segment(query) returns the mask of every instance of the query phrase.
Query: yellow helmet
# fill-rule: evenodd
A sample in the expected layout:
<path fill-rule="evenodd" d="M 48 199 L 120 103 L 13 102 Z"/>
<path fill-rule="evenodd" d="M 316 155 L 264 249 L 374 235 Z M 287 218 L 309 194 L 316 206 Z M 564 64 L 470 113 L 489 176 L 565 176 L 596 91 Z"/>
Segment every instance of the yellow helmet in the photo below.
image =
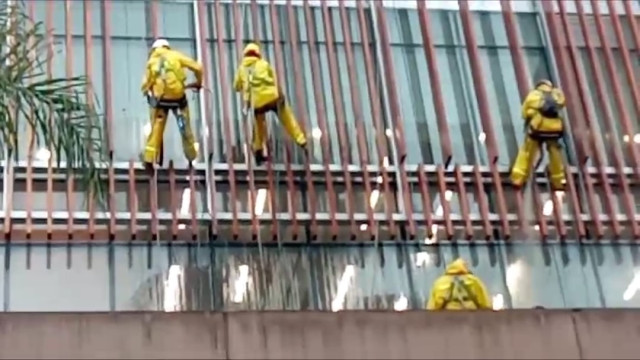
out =
<path fill-rule="evenodd" d="M 543 85 L 545 85 L 549 87 L 554 87 L 553 83 L 550 80 L 546 79 L 540 79 L 542 80 L 538 80 L 535 85 L 535 88 L 537 88 Z"/>
<path fill-rule="evenodd" d="M 252 56 L 257 57 L 261 57 L 261 54 L 259 45 L 255 43 L 250 43 L 244 48 L 243 55 L 243 56 L 247 57 Z"/>

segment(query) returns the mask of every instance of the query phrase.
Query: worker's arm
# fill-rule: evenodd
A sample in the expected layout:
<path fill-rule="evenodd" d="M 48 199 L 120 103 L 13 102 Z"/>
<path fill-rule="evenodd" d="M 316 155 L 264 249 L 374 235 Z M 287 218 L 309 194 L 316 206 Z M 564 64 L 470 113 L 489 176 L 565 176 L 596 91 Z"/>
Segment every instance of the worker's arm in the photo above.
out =
<path fill-rule="evenodd" d="M 562 90 L 558 88 L 554 88 L 554 97 L 558 105 L 562 108 L 564 108 L 566 105 L 566 100 L 565 95 Z"/>
<path fill-rule="evenodd" d="M 438 295 L 440 294 L 439 288 L 441 287 L 441 277 L 434 282 L 434 283 L 431 290 L 429 299 L 427 303 L 426 308 L 428 310 L 438 310 L 442 309 L 443 304 L 442 297 Z"/>
<path fill-rule="evenodd" d="M 196 84 L 198 87 L 202 87 L 203 79 L 203 69 L 202 64 L 195 60 L 190 57 L 180 53 L 180 58 L 179 56 L 181 66 L 187 68 L 193 72 L 196 79 Z"/>
<path fill-rule="evenodd" d="M 535 115 L 536 111 L 534 106 L 539 100 L 539 93 L 535 90 L 531 90 L 527 95 L 525 99 L 522 104 L 521 110 L 522 118 L 526 121 L 530 120 Z"/>
<path fill-rule="evenodd" d="M 141 85 L 141 92 L 146 95 L 146 94 L 150 89 L 152 84 L 151 77 L 151 73 L 149 64 L 148 63 L 145 67 L 145 71 Z"/>
<path fill-rule="evenodd" d="M 480 309 L 491 309 L 493 308 L 492 304 L 492 300 L 484 284 L 480 279 L 473 275 L 473 279 L 475 284 L 474 289 L 475 287 L 476 298 L 477 304 Z"/>
<path fill-rule="evenodd" d="M 243 75 L 244 71 L 242 66 L 239 66 L 236 71 L 234 78 L 234 83 L 233 87 L 236 92 L 241 92 L 243 89 L 243 82 L 244 84 Z"/>

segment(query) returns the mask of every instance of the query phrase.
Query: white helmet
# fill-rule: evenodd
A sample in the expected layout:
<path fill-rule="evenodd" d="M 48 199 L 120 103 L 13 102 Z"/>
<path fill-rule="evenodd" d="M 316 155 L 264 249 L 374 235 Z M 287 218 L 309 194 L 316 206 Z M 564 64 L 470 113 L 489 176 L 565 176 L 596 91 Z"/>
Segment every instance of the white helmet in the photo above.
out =
<path fill-rule="evenodd" d="M 151 47 L 153 49 L 155 49 L 163 47 L 170 48 L 170 45 L 167 39 L 159 38 L 154 41 Z"/>

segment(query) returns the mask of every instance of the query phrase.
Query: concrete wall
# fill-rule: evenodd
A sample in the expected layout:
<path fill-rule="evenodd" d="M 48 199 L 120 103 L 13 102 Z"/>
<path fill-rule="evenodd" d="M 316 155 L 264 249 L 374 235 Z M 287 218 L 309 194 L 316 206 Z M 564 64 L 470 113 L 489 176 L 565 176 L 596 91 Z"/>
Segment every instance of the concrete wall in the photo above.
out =
<path fill-rule="evenodd" d="M 65 358 L 70 359 L 147 359 L 151 358 L 174 359 L 441 359 L 489 358 L 494 359 L 535 358 L 569 359 L 638 358 L 640 351 L 640 311 L 626 310 L 562 311 L 506 311 L 494 313 L 360 312 L 327 313 L 307 312 L 165 313 L 5 313 L 0 315 L 0 359 L 30 358 L 35 359 Z"/>

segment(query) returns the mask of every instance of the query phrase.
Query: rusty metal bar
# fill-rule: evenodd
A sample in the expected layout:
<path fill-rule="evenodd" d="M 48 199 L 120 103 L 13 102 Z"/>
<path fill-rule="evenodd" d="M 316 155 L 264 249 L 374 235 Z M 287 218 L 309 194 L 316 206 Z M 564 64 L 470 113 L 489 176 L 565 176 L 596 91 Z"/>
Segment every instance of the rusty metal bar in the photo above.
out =
<path fill-rule="evenodd" d="M 582 62 L 579 56 L 574 40 L 572 32 L 573 30 L 569 22 L 566 10 L 563 1 L 557 1 L 560 12 L 560 19 L 564 28 L 565 38 L 567 42 L 569 57 L 573 65 L 573 69 L 578 87 L 580 102 L 584 112 L 586 125 L 591 131 L 589 131 L 591 143 L 593 151 L 593 157 L 597 167 L 600 171 L 601 181 L 602 179 L 606 198 L 604 202 L 611 222 L 613 231 L 616 237 L 620 234 L 620 230 L 619 224 L 616 218 L 616 212 L 613 206 L 613 195 L 609 183 L 604 180 L 605 176 L 603 172 L 604 162 L 602 158 L 602 154 L 597 150 L 597 140 L 595 131 L 595 122 L 586 100 L 589 96 L 583 73 L 580 71 Z"/>
<path fill-rule="evenodd" d="M 198 222 L 196 202 L 196 198 L 195 175 L 194 171 L 193 166 L 189 166 L 189 177 L 190 199 L 190 204 L 189 208 L 191 217 L 191 240 L 195 242 L 198 240 L 199 233 L 198 228 Z M 214 221 L 214 219 L 211 220 Z"/>
<path fill-rule="evenodd" d="M 27 213 L 26 226 L 26 235 L 27 239 L 31 239 L 32 225 L 32 217 L 33 202 L 31 196 L 33 192 L 33 180 L 32 176 L 33 172 L 32 164 L 34 155 L 33 151 L 35 143 L 35 136 L 33 127 L 27 125 L 28 137 L 27 166 L 26 193 L 27 191 L 26 208 Z M 27 2 L 27 12 L 30 19 L 35 20 L 35 2 Z M 29 56 L 32 62 L 33 60 L 34 62 L 36 55 L 33 50 Z M 33 48 L 33 39 L 30 38 L 28 48 Z M 31 70 L 29 74 L 33 75 L 33 70 Z M 30 115 L 33 119 L 33 110 Z"/>
<path fill-rule="evenodd" d="M 280 37 L 280 22 L 275 2 L 272 0 L 269 3 L 269 13 L 274 46 L 275 60 L 278 84 L 286 84 L 287 80 L 285 76 L 284 60 L 285 56 Z M 297 240 L 299 231 L 296 216 L 297 209 L 296 202 L 296 197 L 297 187 L 295 183 L 290 160 L 291 146 L 291 142 L 288 141 L 283 144 L 286 156 L 285 160 L 286 178 L 290 203 L 289 212 L 292 218 L 291 230 L 293 239 Z M 276 212 L 275 191 L 272 187 L 271 193 L 272 215 L 275 220 Z M 273 166 L 269 163 L 269 170 L 273 171 Z M 285 91 L 286 87 L 281 86 L 281 90 Z M 273 231 L 278 234 L 277 227 Z M 304 131 L 304 124 L 300 124 Z M 312 187 L 312 182 L 308 182 L 310 183 Z"/>
<path fill-rule="evenodd" d="M 133 160 L 130 160 L 129 163 L 128 173 L 129 175 L 128 180 L 129 190 L 128 188 L 129 196 L 129 202 L 130 224 L 130 233 L 132 241 L 136 240 L 137 236 L 137 217 L 138 209 L 137 192 L 135 171 L 134 164 Z"/>
<path fill-rule="evenodd" d="M 73 77 L 73 48 L 71 8 L 72 4 L 71 0 L 65 0 L 65 75 L 69 78 Z M 68 212 L 67 231 L 69 240 L 73 239 L 74 233 L 74 217 L 75 199 L 74 194 L 75 172 L 72 170 L 67 173 L 66 203 Z M 47 1 L 47 21 L 50 25 L 50 29 L 48 32 L 52 37 L 53 25 L 54 1 Z M 53 39 L 51 38 L 49 42 L 50 50 L 50 55 L 47 62 L 47 75 L 52 78 L 53 70 L 53 66 L 52 59 L 54 55 L 53 46 Z M 47 210 L 51 214 L 53 201 L 52 199 L 53 183 L 47 185 Z M 51 162 L 48 167 L 48 174 L 51 178 Z M 50 229 L 49 223 L 47 228 Z"/>
<path fill-rule="evenodd" d="M 330 154 L 330 144 L 328 139 L 329 133 L 327 123 L 324 98 L 322 91 L 314 91 L 318 122 L 322 133 L 322 145 L 323 163 L 326 169 L 325 174 L 329 207 L 331 217 L 334 218 L 337 211 L 336 197 L 337 195 L 334 189 L 333 178 L 329 170 Z M 307 35 L 311 64 L 312 81 L 316 89 L 322 89 L 322 80 L 320 72 L 320 65 L 317 55 L 317 39 L 313 14 L 313 9 L 310 7 L 309 0 L 304 0 L 304 10 L 306 23 Z M 331 230 L 331 234 L 334 241 L 338 235 L 338 226 L 336 221 L 332 221 Z"/>
<path fill-rule="evenodd" d="M 490 221 L 489 216 L 489 205 L 487 193 L 485 191 L 480 170 L 477 164 L 473 166 L 473 177 L 475 181 L 477 196 L 477 200 L 482 220 L 483 227 L 485 234 L 485 240 L 491 239 L 493 235 L 493 228 Z"/>
<path fill-rule="evenodd" d="M 84 39 L 85 71 L 89 84 L 87 91 L 87 103 L 90 107 L 94 108 L 93 70 L 93 56 L 92 51 L 93 47 L 93 43 L 91 27 L 91 2 L 86 0 L 83 4 L 83 17 Z M 88 228 L 89 226 L 90 237 L 93 241 L 95 232 L 95 201 L 94 194 L 90 192 L 88 201 L 88 210 L 91 215 L 89 219 Z"/>
<path fill-rule="evenodd" d="M 599 106 L 603 109 L 605 127 L 610 136 L 607 137 L 612 143 L 610 147 L 613 152 L 613 158 L 619 177 L 620 185 L 623 191 L 621 200 L 623 202 L 628 218 L 633 219 L 635 212 L 635 206 L 629 184 L 623 170 L 625 165 L 621 151 L 620 143 L 616 134 L 616 128 L 613 122 L 613 117 L 612 110 L 609 106 L 608 96 L 607 91 L 594 45 L 592 41 L 582 3 L 574 0 L 578 15 L 580 25 L 587 49 L 589 58 L 589 64 L 593 74 L 597 97 L 592 97 L 594 106 Z M 600 35 L 604 35 L 602 26 L 602 22 L 597 2 L 592 0 L 592 8 L 598 30 Z M 631 221 L 631 227 L 636 238 L 640 233 L 640 228 L 636 221 Z M 610 45 L 606 37 L 601 37 L 601 41 L 602 48 L 609 49 Z M 613 69 L 613 63 L 609 63 L 610 58 L 605 56 L 605 61 L 609 69 Z M 613 93 L 619 104 L 623 103 L 619 93 Z M 614 232 L 618 235 L 621 228 L 616 228 L 618 222 L 614 220 Z M 623 126 L 630 127 L 630 122 L 624 123 L 629 120 L 623 116 Z M 612 72 L 609 77 L 616 78 L 616 73 Z M 610 213 L 614 216 L 616 212 L 614 208 Z M 619 111 L 626 112 L 624 106 Z M 606 190 L 608 184 L 604 184 Z M 597 104 L 598 98 L 601 103 Z M 613 208 L 613 203 L 609 205 Z"/>
<path fill-rule="evenodd" d="M 501 4 L 503 19 L 505 25 L 507 38 L 512 61 L 516 77 L 520 97 L 524 100 L 529 90 L 528 72 L 518 37 L 518 32 L 516 24 L 515 16 L 511 8 L 510 0 L 501 0 Z M 516 191 L 516 203 L 518 215 L 520 219 L 520 228 L 525 231 L 528 226 L 524 206 L 523 192 Z M 539 192 L 536 186 L 532 186 L 532 196 L 539 197 Z M 536 217 L 539 222 L 543 221 L 543 217 L 540 211 L 536 211 Z"/>
<path fill-rule="evenodd" d="M 158 239 L 158 228 L 159 224 L 157 215 L 158 209 L 157 175 L 157 170 L 153 170 L 153 175 L 149 177 L 150 205 L 150 210 L 152 218 L 151 225 L 151 240 L 154 241 Z M 150 1 L 149 21 L 153 38 L 159 38 L 158 19 L 158 1 Z M 162 145 L 160 151 L 164 153 L 164 145 Z"/>
<path fill-rule="evenodd" d="M 492 126 L 493 122 L 484 85 L 485 83 L 476 39 L 473 30 L 473 25 L 471 12 L 469 8 L 469 4 L 465 1 L 459 0 L 460 16 L 470 65 L 473 79 L 474 90 L 476 95 L 480 117 L 487 141 L 487 152 L 489 159 L 489 164 L 493 167 L 492 171 L 494 175 L 498 212 L 502 220 L 502 228 L 504 238 L 510 238 L 510 227 L 506 219 L 507 211 L 503 188 L 496 168 L 496 164 L 499 157 L 494 131 Z"/>
<path fill-rule="evenodd" d="M 424 164 L 421 164 L 418 171 L 418 184 L 420 191 L 423 204 L 423 216 L 426 220 L 427 234 L 427 238 L 432 238 L 434 235 L 432 230 L 433 224 L 432 201 L 429 191 L 428 182 L 427 178 L 422 170 L 424 168 Z"/>
<path fill-rule="evenodd" d="M 446 201 L 446 195 L 447 187 L 445 181 L 445 170 L 443 164 L 439 164 L 436 166 L 437 176 L 437 181 L 439 192 L 440 199 L 440 203 L 442 208 L 442 216 L 444 220 L 445 229 L 446 229 L 447 238 L 451 240 L 454 236 L 453 223 L 451 219 L 451 210 L 448 201 Z"/>
<path fill-rule="evenodd" d="M 295 74 L 303 74 L 303 65 L 300 54 L 298 35 L 298 28 L 295 11 L 293 6 L 291 0 L 288 0 L 286 4 L 287 10 L 288 29 L 291 42 L 292 56 L 292 61 Z M 306 185 L 308 196 L 308 208 L 311 218 L 311 236 L 314 241 L 317 237 L 318 231 L 318 226 L 316 218 L 317 202 L 317 195 L 313 184 L 311 172 L 310 156 L 305 156 L 305 169 Z M 305 92 L 300 81 L 295 81 L 296 105 L 296 109 L 300 117 L 301 125 L 304 129 L 308 129 L 309 123 L 307 117 L 307 102 Z M 290 156 L 289 148 L 287 148 L 287 154 Z M 294 202 L 294 197 L 292 196 L 290 201 Z M 273 24 L 275 18 L 271 18 Z M 289 165 L 288 170 L 292 167 Z M 288 171 L 287 177 L 290 176 Z"/>
<path fill-rule="evenodd" d="M 465 220 L 464 219 L 465 227 L 464 225 L 465 230 L 466 240 L 472 240 L 474 234 L 469 214 L 470 214 L 469 207 L 468 199 L 465 185 L 463 181 L 462 171 L 461 173 L 460 165 L 456 165 L 454 168 L 454 176 L 456 180 L 457 184 L 458 197 L 462 216 Z"/>
<path fill-rule="evenodd" d="M 211 104 L 211 94 L 206 93 L 200 97 L 200 101 L 204 103 L 204 113 L 200 115 L 206 119 L 203 122 L 206 127 L 205 133 L 203 137 L 204 141 L 208 144 L 209 154 L 204 154 L 204 161 L 207 167 L 207 195 L 209 200 L 207 206 L 207 210 L 211 218 L 211 233 L 214 238 L 218 235 L 218 220 L 216 217 L 216 184 L 213 180 L 213 168 L 211 165 L 217 138 L 215 134 L 217 130 L 212 124 L 213 112 Z M 195 5 L 198 12 L 197 20 L 197 24 L 200 34 L 199 39 L 200 45 L 200 55 L 205 75 L 203 80 L 205 89 L 212 89 L 211 76 L 213 69 L 211 69 L 211 51 L 206 36 L 209 32 L 211 26 L 208 22 L 207 9 L 208 4 L 203 1 L 196 1 Z M 193 179 L 193 166 L 189 169 L 191 172 L 189 180 Z M 194 219 L 196 215 L 192 212 Z M 197 234 L 197 231 L 191 234 Z"/>
<path fill-rule="evenodd" d="M 354 240 L 357 235 L 357 226 L 353 216 L 355 203 L 351 175 L 347 170 L 347 166 L 351 163 L 351 151 L 346 131 L 345 118 L 346 113 L 344 107 L 342 89 L 339 76 L 339 71 L 337 63 L 338 60 L 335 48 L 335 38 L 331 13 L 327 1 L 321 2 L 321 8 L 324 25 L 324 30 L 326 42 L 329 71 L 329 76 L 333 91 L 331 91 L 336 119 L 335 124 L 338 131 L 338 139 L 341 149 L 340 156 L 344 170 L 344 176 L 346 188 L 346 200 L 347 212 L 350 217 L 351 236 Z"/>
<path fill-rule="evenodd" d="M 227 76 L 228 67 L 226 55 L 228 52 L 225 48 L 223 39 L 225 26 L 227 20 L 222 12 L 222 7 L 221 2 L 217 1 L 213 3 L 211 18 L 216 20 L 216 47 L 218 55 L 218 65 L 221 94 L 222 120 L 226 146 L 226 160 L 230 169 L 229 174 L 229 178 L 230 194 L 232 199 L 237 199 L 236 180 L 235 172 L 233 168 L 233 151 L 232 142 L 233 144 L 232 129 L 233 125 L 231 117 L 231 111 L 229 105 L 230 96 L 229 91 L 228 84 L 230 84 L 230 80 Z M 236 200 L 230 202 L 231 210 L 233 215 L 232 230 L 233 237 L 237 239 L 239 235 L 239 226 L 237 216 L 238 210 Z"/>
<path fill-rule="evenodd" d="M 633 10 L 631 1 L 621 1 L 624 5 L 626 14 L 629 20 L 629 24 L 635 43 L 636 51 L 640 52 L 640 32 L 636 20 L 636 15 Z M 612 0 L 608 0 L 609 13 L 613 20 L 614 16 L 619 25 L 619 19 L 617 19 L 617 12 L 615 9 L 615 4 Z M 622 41 L 625 43 L 626 47 L 626 41 Z"/>
<path fill-rule="evenodd" d="M 349 78 L 349 84 L 351 99 L 354 115 L 354 121 L 356 128 L 356 133 L 360 165 L 365 168 L 369 163 L 365 125 L 363 119 L 361 96 L 358 86 L 357 73 L 353 51 L 353 44 L 350 25 L 350 21 L 344 1 L 339 1 L 339 12 L 343 35 L 345 55 L 347 66 L 346 71 Z M 370 205 L 368 199 L 370 199 L 372 191 L 369 172 L 365 171 L 363 174 L 363 178 L 365 190 L 365 196 L 364 203 L 368 218 L 368 229 L 372 240 L 376 237 L 375 224 L 373 216 L 373 210 Z"/>
<path fill-rule="evenodd" d="M 584 222 L 582 220 L 580 204 L 577 188 L 574 182 L 573 174 L 570 172 L 568 166 L 565 170 L 565 174 L 567 182 L 567 186 L 569 190 L 568 194 L 572 198 L 571 200 L 574 205 L 573 207 L 573 215 L 575 223 L 574 225 L 577 229 L 577 232 L 579 239 L 583 239 L 586 235 L 586 231 Z"/>
<path fill-rule="evenodd" d="M 109 234 L 111 241 L 115 236 L 115 183 L 114 176 L 115 172 L 112 165 L 113 161 L 113 120 L 112 88 L 111 69 L 111 8 L 111 0 L 103 0 L 101 3 L 101 10 L 103 46 L 103 70 L 105 119 L 104 123 L 107 131 L 109 169 L 108 173 L 109 199 L 109 209 L 111 217 L 109 228 Z"/>
<path fill-rule="evenodd" d="M 640 119 L 640 89 L 636 78 L 637 74 L 632 63 L 630 55 L 630 50 L 627 44 L 626 38 L 621 25 L 620 20 L 615 7 L 615 3 L 611 0 L 607 1 L 608 5 L 609 13 L 613 29 L 615 33 L 622 58 L 629 86 L 636 112 L 636 114 Z M 636 51 L 640 53 L 640 34 L 636 25 L 635 17 L 629 1 L 622 1 L 625 5 L 627 17 L 629 18 L 629 22 L 636 44 Z M 632 145 L 633 141 L 630 139 L 630 146 L 634 147 L 638 145 Z M 629 134 L 630 138 L 634 136 L 633 134 Z"/>
<path fill-rule="evenodd" d="M 442 160 L 446 168 L 452 159 L 453 154 L 450 134 L 449 130 L 445 105 L 442 93 L 439 71 L 437 64 L 437 57 L 433 38 L 429 28 L 431 23 L 428 11 L 426 7 L 426 1 L 416 0 L 417 6 L 424 51 L 427 63 L 434 108 L 439 132 L 439 138 L 443 154 Z"/>
<path fill-rule="evenodd" d="M 359 27 L 363 48 L 368 94 L 371 99 L 377 99 L 381 96 L 377 83 L 377 77 L 375 73 L 375 65 L 371 49 L 373 42 L 372 36 L 369 33 L 369 26 L 367 22 L 363 1 L 356 1 Z M 384 159 L 388 159 L 387 143 L 382 116 L 382 104 L 378 101 L 371 101 L 371 108 L 376 136 L 376 144 L 379 161 L 384 165 Z M 394 195 L 391 190 L 389 174 L 386 168 L 383 167 L 381 173 L 385 196 L 385 207 L 386 215 L 389 220 L 389 232 L 392 238 L 396 236 L 396 227 L 392 215 L 394 211 L 392 208 L 394 204 Z"/>
<path fill-rule="evenodd" d="M 378 28 L 382 50 L 382 61 L 385 67 L 384 76 L 386 80 L 388 88 L 388 102 L 390 110 L 390 116 L 394 129 L 394 136 L 397 141 L 395 142 L 399 153 L 397 164 L 400 177 L 399 197 L 403 198 L 404 210 L 405 214 L 408 218 L 408 232 L 411 239 L 415 238 L 415 224 L 413 220 L 413 209 L 405 166 L 405 159 L 407 154 L 404 133 L 403 119 L 401 114 L 394 70 L 395 69 L 392 57 L 392 52 L 388 33 L 389 29 L 384 8 L 382 2 L 376 1 L 374 10 L 378 15 Z"/>
<path fill-rule="evenodd" d="M 169 185 L 171 217 L 172 217 L 171 223 L 171 227 L 172 241 L 177 240 L 178 234 L 178 220 L 177 215 L 176 192 L 176 178 L 174 168 L 174 161 L 170 159 L 169 164 Z"/>
<path fill-rule="evenodd" d="M 271 147 L 271 141 L 266 141 L 267 153 L 269 157 L 269 161 L 266 162 L 268 177 L 268 186 L 269 190 L 268 195 L 271 210 L 272 220 L 270 226 L 272 235 L 270 240 L 273 241 L 277 240 L 279 232 L 278 223 L 276 220 L 276 215 L 278 211 L 276 200 L 276 191 L 274 183 L 275 181 L 274 177 L 273 164 L 274 158 L 271 154 L 273 149 Z M 261 36 L 259 17 L 259 9 L 256 0 L 252 0 L 250 10 L 251 10 L 252 26 L 254 41 L 259 42 L 263 37 L 266 41 L 266 36 Z M 281 46 L 278 46 L 275 52 L 276 64 L 278 79 L 282 81 L 278 65 L 283 57 Z M 267 138 L 274 136 L 271 133 Z M 279 80 L 278 84 L 282 84 Z M 276 44 L 274 40 L 274 46 Z"/>
<path fill-rule="evenodd" d="M 255 207 L 256 194 L 255 187 L 253 169 L 253 163 L 251 160 L 251 146 L 249 145 L 251 141 L 251 134 L 249 130 L 249 127 L 246 121 L 242 121 L 242 125 L 246 141 L 244 145 L 245 153 L 245 159 L 248 165 L 249 191 L 250 206 Z M 235 44 L 238 55 L 238 59 L 242 59 L 243 49 L 243 15 L 241 13 L 237 2 L 233 2 L 234 23 Z M 254 241 L 258 239 L 259 223 L 256 215 L 254 209 L 249 209 L 252 215 L 251 227 L 252 231 L 252 238 Z M 223 84 L 223 86 L 228 86 L 227 84 Z"/>
<path fill-rule="evenodd" d="M 562 41 L 556 21 L 557 17 L 555 13 L 551 2 L 541 2 L 542 17 L 546 19 L 547 27 L 550 41 L 555 49 L 556 64 L 558 69 L 558 75 L 563 84 L 567 84 L 564 90 L 568 98 L 567 107 L 570 115 L 568 119 L 571 120 L 574 129 L 575 149 L 578 156 L 578 171 L 584 173 L 585 192 L 584 196 L 591 214 L 599 214 L 595 201 L 593 183 L 591 176 L 586 171 L 585 165 L 589 157 L 590 150 L 583 138 L 584 134 L 583 128 L 587 127 L 583 124 L 584 117 L 581 107 L 577 105 L 579 103 L 578 96 L 574 91 L 574 87 L 567 85 L 574 83 L 568 70 L 569 66 L 567 62 L 567 51 Z M 583 233 L 578 233 L 582 237 L 586 236 L 586 230 L 581 220 L 581 208 L 578 195 L 578 187 L 570 184 L 575 185 L 572 178 L 567 178 L 568 183 L 575 193 L 571 193 L 574 206 L 574 213 L 578 222 L 578 230 L 583 229 Z M 599 216 L 594 221 L 594 227 L 598 237 L 602 237 L 602 226 Z"/>

